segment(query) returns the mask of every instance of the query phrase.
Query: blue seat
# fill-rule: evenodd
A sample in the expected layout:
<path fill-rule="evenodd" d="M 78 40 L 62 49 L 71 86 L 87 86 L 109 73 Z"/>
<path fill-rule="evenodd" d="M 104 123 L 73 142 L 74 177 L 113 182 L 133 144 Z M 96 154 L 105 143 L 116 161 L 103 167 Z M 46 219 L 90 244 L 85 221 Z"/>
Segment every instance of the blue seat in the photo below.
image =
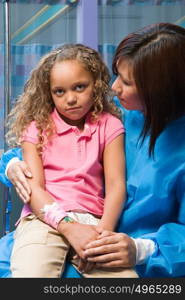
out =
<path fill-rule="evenodd" d="M 6 278 L 11 277 L 10 266 L 10 258 L 13 245 L 13 236 L 14 232 L 12 232 L 4 236 L 0 239 L 0 277 L 2 278 Z"/>

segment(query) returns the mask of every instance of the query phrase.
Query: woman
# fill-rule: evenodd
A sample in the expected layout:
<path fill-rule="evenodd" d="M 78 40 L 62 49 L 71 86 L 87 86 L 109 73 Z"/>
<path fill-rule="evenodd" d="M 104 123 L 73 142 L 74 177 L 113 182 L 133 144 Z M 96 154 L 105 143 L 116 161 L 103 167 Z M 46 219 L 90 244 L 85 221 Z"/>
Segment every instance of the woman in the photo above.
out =
<path fill-rule="evenodd" d="M 113 61 L 113 70 L 117 77 L 112 87 L 124 108 L 124 123 L 126 130 L 127 193 L 127 200 L 117 228 L 118 233 L 104 231 L 100 238 L 86 245 L 82 245 L 84 256 L 89 262 L 94 262 L 100 267 L 132 267 L 136 265 L 136 269 L 140 277 L 185 277 L 185 245 L 184 241 L 185 231 L 185 143 L 184 135 L 185 129 L 185 29 L 177 25 L 166 23 L 160 23 L 144 27 L 123 39 L 117 48 Z M 23 189 L 20 178 L 24 172 L 23 165 L 19 162 L 10 166 L 8 170 L 8 175 L 12 182 L 16 184 L 18 190 Z M 69 226 L 65 233 L 66 236 L 70 234 Z"/>

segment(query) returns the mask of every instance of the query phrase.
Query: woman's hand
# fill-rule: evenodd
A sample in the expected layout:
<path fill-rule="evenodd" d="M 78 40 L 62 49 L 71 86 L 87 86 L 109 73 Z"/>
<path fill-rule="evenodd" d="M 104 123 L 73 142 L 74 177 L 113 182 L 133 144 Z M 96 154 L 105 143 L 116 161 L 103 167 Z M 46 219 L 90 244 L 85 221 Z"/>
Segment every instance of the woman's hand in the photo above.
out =
<path fill-rule="evenodd" d="M 28 203 L 30 201 L 31 189 L 28 182 L 26 177 L 32 178 L 32 175 L 29 169 L 29 168 L 26 163 L 22 161 L 18 161 L 11 164 L 8 169 L 7 174 L 9 179 L 15 187 L 16 191 L 21 199 L 22 199 L 24 203 Z"/>
<path fill-rule="evenodd" d="M 129 268 L 135 266 L 136 254 L 136 249 L 134 241 L 127 235 L 122 233 L 117 233 L 108 231 L 104 231 L 99 235 L 98 239 L 91 242 L 86 245 L 86 250 L 82 252 L 84 257 L 88 260 L 87 261 L 96 263 L 96 266 L 100 268 L 103 267 L 107 268 L 112 267 L 124 267 Z"/>

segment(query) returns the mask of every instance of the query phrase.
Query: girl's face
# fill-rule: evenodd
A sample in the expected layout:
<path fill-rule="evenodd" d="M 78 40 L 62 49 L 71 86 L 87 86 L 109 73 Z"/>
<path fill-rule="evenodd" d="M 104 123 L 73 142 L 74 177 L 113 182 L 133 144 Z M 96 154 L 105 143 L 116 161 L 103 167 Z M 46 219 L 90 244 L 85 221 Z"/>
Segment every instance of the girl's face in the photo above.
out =
<path fill-rule="evenodd" d="M 50 87 L 52 98 L 54 102 L 56 108 L 62 119 L 67 123 L 73 126 L 77 126 L 79 129 L 83 129 L 84 121 L 87 114 L 91 108 L 93 104 L 93 99 L 94 81 L 91 73 L 84 68 L 83 64 L 75 60 L 64 60 L 66 61 L 57 62 L 51 70 L 50 77 Z"/>
<path fill-rule="evenodd" d="M 142 111 L 143 109 L 137 90 L 134 79 L 132 73 L 132 68 L 126 60 L 123 59 L 118 62 L 117 71 L 118 71 L 118 75 L 112 86 L 112 90 L 116 92 L 118 98 L 122 106 L 129 110 L 140 110 Z"/>

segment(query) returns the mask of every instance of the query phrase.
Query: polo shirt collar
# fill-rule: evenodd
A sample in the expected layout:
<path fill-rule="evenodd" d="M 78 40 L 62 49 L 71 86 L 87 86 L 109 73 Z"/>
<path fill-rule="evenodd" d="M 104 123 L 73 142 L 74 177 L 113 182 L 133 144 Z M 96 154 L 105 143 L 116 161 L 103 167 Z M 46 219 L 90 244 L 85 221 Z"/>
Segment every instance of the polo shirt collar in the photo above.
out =
<path fill-rule="evenodd" d="M 91 135 L 95 132 L 99 122 L 99 120 L 95 121 L 96 122 L 91 122 L 90 119 L 90 114 L 87 115 L 85 123 L 83 132 L 80 132 L 76 126 L 72 126 L 66 123 L 60 116 L 56 109 L 56 107 L 52 113 L 52 117 L 54 121 L 56 128 L 56 130 L 58 134 L 62 134 L 68 131 L 72 131 L 71 130 L 78 132 L 80 136 L 84 136 L 91 137 Z"/>

